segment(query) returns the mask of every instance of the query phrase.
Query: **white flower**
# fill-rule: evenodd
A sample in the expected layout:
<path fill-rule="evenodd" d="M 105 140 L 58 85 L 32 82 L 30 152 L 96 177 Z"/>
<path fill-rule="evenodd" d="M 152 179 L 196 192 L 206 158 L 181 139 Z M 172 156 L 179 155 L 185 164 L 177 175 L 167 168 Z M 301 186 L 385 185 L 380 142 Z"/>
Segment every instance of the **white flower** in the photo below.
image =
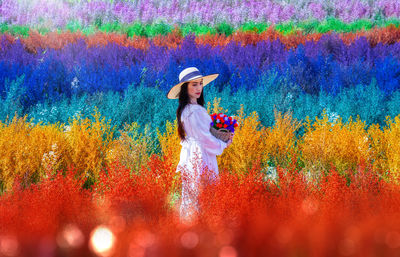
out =
<path fill-rule="evenodd" d="M 71 83 L 71 88 L 73 89 L 77 89 L 79 86 L 79 81 L 77 77 L 74 77 L 72 82 Z"/>
<path fill-rule="evenodd" d="M 336 123 L 336 122 L 339 117 L 339 115 L 335 112 L 330 112 L 330 111 L 328 108 L 326 112 L 328 116 L 328 120 L 331 124 L 332 122 L 332 125 Z"/>
<path fill-rule="evenodd" d="M 329 121 L 333 123 L 335 123 L 339 117 L 339 115 L 335 112 L 331 113 L 329 115 Z"/>
<path fill-rule="evenodd" d="M 55 106 L 53 106 L 50 111 L 52 113 L 50 114 L 54 114 L 57 110 L 57 107 Z"/>
<path fill-rule="evenodd" d="M 42 157 L 42 162 L 45 162 L 48 158 L 48 154 L 46 153 L 44 153 Z"/>
<path fill-rule="evenodd" d="M 270 166 L 269 165 L 266 169 L 266 175 L 264 176 L 264 180 L 267 181 L 268 179 L 277 181 L 277 176 L 276 167 Z"/>

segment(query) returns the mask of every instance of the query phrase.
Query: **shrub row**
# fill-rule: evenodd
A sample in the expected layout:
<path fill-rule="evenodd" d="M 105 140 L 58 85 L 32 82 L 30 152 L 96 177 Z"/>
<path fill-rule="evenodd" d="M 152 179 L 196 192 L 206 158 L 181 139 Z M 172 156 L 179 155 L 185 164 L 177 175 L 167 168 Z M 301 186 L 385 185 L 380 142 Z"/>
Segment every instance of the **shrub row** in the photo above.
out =
<path fill-rule="evenodd" d="M 61 49 L 40 49 L 36 54 L 26 50 L 19 40 L 13 43 L 3 37 L 1 41 L 0 62 L 0 95 L 3 100 L 7 99 L 7 91 L 13 91 L 18 97 L 24 114 L 33 106 L 39 103 L 60 101 L 64 98 L 109 91 L 123 93 L 131 84 L 134 88 L 140 85 L 161 90 L 165 95 L 172 86 L 178 82 L 178 73 L 186 67 L 197 66 L 203 74 L 220 73 L 214 85 L 220 93 L 225 87 L 229 89 L 232 95 L 240 90 L 251 91 L 258 87 L 267 87 L 263 78 L 276 74 L 278 80 L 285 80 L 286 91 L 292 94 L 308 94 L 317 97 L 321 92 L 334 96 L 361 85 L 368 85 L 375 83 L 386 98 L 392 96 L 399 89 L 400 43 L 370 46 L 366 38 L 360 38 L 348 46 L 335 35 L 325 35 L 317 42 L 309 42 L 289 50 L 279 40 L 263 41 L 245 46 L 232 42 L 222 48 L 196 44 L 194 37 L 186 37 L 177 49 L 152 45 L 146 50 L 114 44 L 108 44 L 104 46 L 88 47 L 83 40 L 68 45 Z M 14 89 L 6 88 L 10 81 L 23 77 L 19 87 Z"/>
<path fill-rule="evenodd" d="M 287 22 L 272 24 L 261 22 L 250 21 L 238 26 L 234 26 L 225 22 L 220 23 L 213 26 L 194 23 L 175 24 L 159 23 L 147 24 L 136 22 L 132 24 L 126 24 L 118 22 L 108 23 L 103 23 L 99 25 L 90 25 L 84 26 L 76 22 L 72 22 L 68 24 L 62 29 L 57 29 L 57 33 L 81 31 L 85 35 L 91 35 L 99 32 L 125 34 L 130 38 L 136 36 L 148 37 L 152 38 L 161 35 L 167 35 L 177 29 L 185 36 L 191 34 L 195 34 L 196 36 L 209 34 L 213 35 L 220 34 L 228 36 L 238 32 L 252 32 L 261 33 L 273 27 L 278 31 L 284 34 L 297 33 L 295 32 L 300 31 L 306 34 L 313 33 L 325 33 L 331 31 L 341 33 L 358 32 L 367 31 L 376 28 L 384 28 L 393 25 L 397 28 L 400 23 L 399 19 L 392 18 L 387 20 L 379 20 L 359 19 L 350 23 L 346 23 L 336 18 L 329 18 L 323 21 L 315 20 L 311 20 L 296 22 Z M 44 35 L 50 33 L 55 30 L 45 27 L 35 29 L 27 25 L 19 25 L 4 23 L 0 23 L 0 33 L 8 33 L 12 35 L 18 35 L 27 37 L 31 33 L 37 32 Z"/>
<path fill-rule="evenodd" d="M 182 44 L 186 38 L 193 36 L 192 34 L 184 36 L 183 32 L 179 28 L 175 28 L 171 33 L 164 35 L 158 35 L 152 38 L 141 36 L 128 37 L 126 34 L 98 32 L 90 35 L 85 35 L 81 32 L 50 32 L 43 35 L 33 31 L 29 31 L 29 34 L 25 37 L 14 36 L 8 33 L 3 36 L 10 42 L 15 42 L 19 40 L 29 52 L 37 53 L 38 49 L 45 49 L 49 48 L 56 49 L 61 49 L 72 43 L 84 40 L 88 47 L 99 46 L 104 46 L 108 44 L 116 44 L 122 46 L 146 50 L 152 45 L 170 48 L 176 48 Z M 224 47 L 233 42 L 241 44 L 242 46 L 255 45 L 263 41 L 270 41 L 279 40 L 288 49 L 297 48 L 297 46 L 309 42 L 318 42 L 323 38 L 324 34 L 318 33 L 312 33 L 306 34 L 300 31 L 288 34 L 283 34 L 273 27 L 271 27 L 262 33 L 238 31 L 229 36 L 221 34 L 213 34 L 199 35 L 194 38 L 197 45 L 209 45 L 214 48 L 217 47 Z M 400 41 L 400 29 L 392 25 L 385 28 L 376 28 L 366 31 L 360 31 L 353 33 L 334 33 L 328 32 L 325 35 L 338 37 L 344 44 L 349 45 L 353 43 L 359 38 L 366 38 L 370 46 L 374 47 L 380 44 L 392 44 Z"/>
<path fill-rule="evenodd" d="M 250 21 L 258 23 L 262 22 L 273 23 L 293 21 L 299 22 L 307 20 L 323 20 L 331 18 L 335 18 L 344 22 L 352 22 L 362 19 L 369 19 L 377 21 L 400 17 L 400 7 L 396 0 L 373 1 L 360 0 L 344 1 L 327 1 L 309 0 L 284 2 L 276 0 L 267 1 L 255 0 L 242 1 L 208 0 L 201 2 L 190 0 L 172 2 L 168 1 L 106 1 L 101 0 L 91 1 L 67 1 L 55 0 L 50 2 L 35 0 L 27 2 L 4 0 L 1 3 L 1 22 L 53 29 L 77 25 L 86 26 L 92 25 L 101 26 L 105 23 L 128 23 L 139 22 L 147 24 L 158 23 L 176 24 L 189 23 L 196 23 L 204 25 L 214 25 L 225 22 L 234 26 L 239 26 Z"/>
<path fill-rule="evenodd" d="M 262 125 L 257 111 L 246 114 L 243 105 L 233 113 L 221 106 L 220 100 L 216 99 L 206 105 L 209 113 L 223 112 L 237 117 L 239 125 L 235 131 L 235 137 L 232 145 L 217 158 L 219 167 L 235 174 L 246 174 L 258 161 L 264 173 L 278 166 L 288 168 L 294 161 L 303 174 L 316 178 L 329 171 L 332 164 L 341 175 L 356 173 L 358 165 L 365 165 L 372 168 L 382 179 L 398 178 L 400 173 L 400 144 L 398 137 L 400 130 L 400 115 L 393 118 L 388 117 L 384 125 L 373 124 L 368 127 L 363 120 L 350 118 L 345 122 L 340 116 L 325 112 L 319 117 L 311 117 L 301 121 L 294 119 L 290 113 L 283 114 L 275 110 L 273 123 L 270 127 Z M 16 117 L 8 122 L 0 123 L 0 183 L 3 190 L 10 190 L 16 178 L 21 177 L 27 184 L 36 183 L 59 170 L 65 170 L 72 166 L 84 177 L 87 187 L 99 180 L 102 170 L 108 165 L 116 161 L 121 163 L 133 172 L 138 172 L 155 153 L 162 158 L 167 158 L 175 169 L 179 161 L 181 146 L 177 131 L 176 119 L 166 122 L 164 129 L 151 127 L 148 123 L 142 128 L 137 122 L 127 123 L 118 132 L 111 120 L 107 120 L 96 110 L 90 117 L 84 117 L 78 114 L 66 123 L 57 123 L 51 124 L 35 123 L 25 118 Z M 142 116 L 148 115 L 144 110 L 147 106 L 142 107 Z M 121 115 L 136 114 L 133 112 L 121 113 Z M 169 111 L 165 106 L 162 111 Z"/>
<path fill-rule="evenodd" d="M 381 125 L 385 124 L 385 116 L 394 117 L 400 113 L 400 92 L 398 91 L 389 96 L 385 95 L 374 82 L 368 85 L 361 85 L 343 90 L 342 92 L 335 96 L 323 92 L 313 95 L 303 93 L 296 89 L 284 78 L 279 78 L 275 72 L 263 76 L 255 88 L 249 92 L 243 88 L 232 94 L 230 87 L 224 87 L 221 92 L 214 84 L 207 85 L 204 89 L 205 100 L 211 102 L 215 99 L 221 99 L 221 105 L 230 110 L 237 110 L 242 103 L 246 112 L 256 111 L 259 115 L 261 123 L 265 126 L 271 126 L 274 121 L 274 109 L 283 112 L 292 112 L 294 119 L 303 120 L 308 116 L 312 117 L 321 116 L 324 110 L 333 118 L 338 115 L 347 121 L 351 115 L 356 118 L 357 114 L 368 126 L 374 123 Z M 36 123 L 41 122 L 48 124 L 60 122 L 67 123 L 70 118 L 79 114 L 83 117 L 89 117 L 96 107 L 101 115 L 111 120 L 111 125 L 122 130 L 125 123 L 137 122 L 143 127 L 147 124 L 154 130 L 158 128 L 163 129 L 167 120 L 173 121 L 176 117 L 177 100 L 167 99 L 163 91 L 154 87 L 136 86 L 131 85 L 121 93 L 112 91 L 90 94 L 72 95 L 71 98 L 62 97 L 58 100 L 46 100 L 37 103 L 25 109 L 21 101 L 26 98 L 22 89 L 23 76 L 17 80 L 6 83 L 7 92 L 4 98 L 0 99 L 0 120 L 5 121 L 8 117 L 12 117 L 16 114 L 20 116 L 26 115 Z"/>
<path fill-rule="evenodd" d="M 169 161 L 154 157 L 147 163 L 151 170 L 143 169 L 140 174 L 131 174 L 130 170 L 118 164 L 109 165 L 102 175 L 100 180 L 89 189 L 82 189 L 82 177 L 73 170 L 66 170 L 64 174 L 50 175 L 40 183 L 25 190 L 18 183 L 10 193 L 0 196 L 0 225 L 5 246 L 3 252 L 9 255 L 30 256 L 32 252 L 45 252 L 51 255 L 92 256 L 95 248 L 100 253 L 105 252 L 105 247 L 92 248 L 90 242 L 107 239 L 107 253 L 117 256 L 126 256 L 146 252 L 146 256 L 182 256 L 189 252 L 191 256 L 224 256 L 228 255 L 243 256 L 259 256 L 266 255 L 277 256 L 300 255 L 304 256 L 355 255 L 398 256 L 398 220 L 400 189 L 398 185 L 380 180 L 371 169 L 360 165 L 358 173 L 345 178 L 337 173 L 334 168 L 318 182 L 311 182 L 294 166 L 290 169 L 277 169 L 279 180 L 264 179 L 256 165 L 246 175 L 239 177 L 234 174 L 222 173 L 218 182 L 207 186 L 199 193 L 200 212 L 197 221 L 190 225 L 181 224 L 178 219 L 179 201 L 173 196 L 180 193 L 180 184 L 183 179 L 174 175 L 174 168 Z"/>

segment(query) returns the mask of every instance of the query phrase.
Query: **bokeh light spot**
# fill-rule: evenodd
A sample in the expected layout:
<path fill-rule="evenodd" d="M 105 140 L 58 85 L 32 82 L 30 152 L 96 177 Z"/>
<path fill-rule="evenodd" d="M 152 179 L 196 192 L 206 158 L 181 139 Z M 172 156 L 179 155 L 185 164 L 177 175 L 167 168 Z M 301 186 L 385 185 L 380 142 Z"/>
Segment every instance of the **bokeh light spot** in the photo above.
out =
<path fill-rule="evenodd" d="M 84 241 L 84 236 L 80 229 L 75 225 L 73 224 L 69 224 L 64 227 L 64 228 L 59 234 L 57 237 L 57 243 L 60 247 L 65 248 L 78 248 L 83 245 Z"/>
<path fill-rule="evenodd" d="M 236 257 L 238 256 L 237 252 L 235 248 L 231 246 L 225 246 L 223 247 L 222 247 L 219 253 L 219 257 Z"/>
<path fill-rule="evenodd" d="M 100 226 L 96 228 L 96 229 L 92 231 L 90 241 L 90 247 L 92 251 L 101 256 L 107 256 L 111 254 L 112 252 L 113 247 L 115 243 L 115 237 L 111 230 L 108 228 L 104 226 Z"/>
<path fill-rule="evenodd" d="M 19 252 L 19 244 L 16 237 L 14 236 L 0 236 L 0 256 L 5 256 L 10 257 L 17 256 Z"/>
<path fill-rule="evenodd" d="M 199 236 L 194 232 L 189 231 L 182 234 L 182 235 L 180 239 L 181 241 L 181 243 L 184 248 L 191 249 L 195 247 L 196 247 L 199 242 Z"/>

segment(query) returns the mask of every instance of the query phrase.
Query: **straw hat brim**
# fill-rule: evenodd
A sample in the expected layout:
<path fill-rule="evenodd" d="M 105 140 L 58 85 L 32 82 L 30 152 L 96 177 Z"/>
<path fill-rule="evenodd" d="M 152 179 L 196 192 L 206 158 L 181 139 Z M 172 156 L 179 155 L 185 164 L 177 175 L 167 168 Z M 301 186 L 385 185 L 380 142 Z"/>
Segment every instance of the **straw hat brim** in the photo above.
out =
<path fill-rule="evenodd" d="M 203 79 L 203 87 L 205 86 L 214 80 L 220 75 L 218 74 L 209 74 L 211 75 L 201 76 L 203 77 L 194 78 L 190 80 L 179 83 L 172 87 L 167 94 L 167 98 L 172 99 L 178 99 L 181 88 L 182 85 L 187 82 L 201 78 Z"/>

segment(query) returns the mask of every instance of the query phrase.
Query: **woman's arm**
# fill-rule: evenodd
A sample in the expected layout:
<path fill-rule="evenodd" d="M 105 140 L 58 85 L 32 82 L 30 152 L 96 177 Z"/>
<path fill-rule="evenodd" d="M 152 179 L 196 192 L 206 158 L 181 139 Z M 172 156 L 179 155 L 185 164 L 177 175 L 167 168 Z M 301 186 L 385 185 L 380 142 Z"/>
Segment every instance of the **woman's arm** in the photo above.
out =
<path fill-rule="evenodd" d="M 200 141 L 203 148 L 209 153 L 215 155 L 221 155 L 223 151 L 227 146 L 227 143 L 213 136 L 210 132 L 210 121 L 211 119 L 208 114 L 206 110 L 196 109 L 188 116 L 188 121 L 192 127 L 192 130 L 196 139 Z"/>

